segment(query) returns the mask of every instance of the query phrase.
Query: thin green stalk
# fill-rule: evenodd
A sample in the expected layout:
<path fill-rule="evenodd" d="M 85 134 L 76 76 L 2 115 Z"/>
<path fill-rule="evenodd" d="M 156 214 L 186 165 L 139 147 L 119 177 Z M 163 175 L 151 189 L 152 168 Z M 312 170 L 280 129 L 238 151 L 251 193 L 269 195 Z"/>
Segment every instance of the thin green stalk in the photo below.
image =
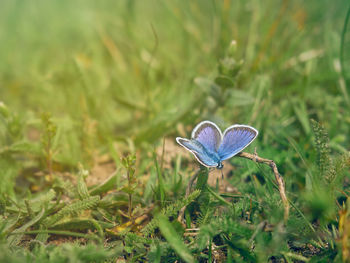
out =
<path fill-rule="evenodd" d="M 232 204 L 224 199 L 224 198 L 219 195 L 214 191 L 207 185 L 205 186 L 207 190 L 208 190 L 210 194 L 212 194 L 214 198 L 215 198 L 219 201 L 227 205 L 232 206 L 234 205 Z"/>

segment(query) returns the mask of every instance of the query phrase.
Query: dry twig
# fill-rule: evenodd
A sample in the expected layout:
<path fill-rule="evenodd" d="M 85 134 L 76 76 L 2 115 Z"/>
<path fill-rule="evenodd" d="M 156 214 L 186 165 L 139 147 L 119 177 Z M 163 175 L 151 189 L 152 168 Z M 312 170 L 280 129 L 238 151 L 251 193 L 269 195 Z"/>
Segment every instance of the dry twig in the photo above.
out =
<path fill-rule="evenodd" d="M 286 222 L 288 218 L 289 214 L 289 208 L 290 208 L 288 200 L 286 194 L 285 189 L 285 185 L 284 181 L 282 177 L 279 173 L 276 165 L 274 161 L 272 160 L 267 159 L 259 157 L 257 154 L 252 154 L 244 152 L 242 152 L 236 155 L 236 156 L 244 158 L 249 159 L 256 162 L 266 164 L 270 166 L 275 176 L 279 191 L 283 204 L 284 208 L 284 221 Z"/>
<path fill-rule="evenodd" d="M 259 157 L 256 152 L 253 154 L 242 152 L 236 155 L 238 157 L 249 159 L 255 162 L 262 163 L 270 166 L 273 172 L 274 173 L 281 199 L 283 203 L 284 209 L 284 221 L 286 222 L 288 218 L 289 214 L 289 208 L 290 208 L 288 200 L 286 194 L 285 189 L 285 185 L 284 181 L 282 177 L 279 173 L 276 165 L 274 161 L 272 160 L 267 159 Z M 186 198 L 190 193 L 191 189 L 194 182 L 200 173 L 202 171 L 200 170 L 194 174 L 191 178 L 187 187 L 186 192 Z M 187 207 L 183 207 L 180 211 L 178 216 L 178 220 L 179 222 L 183 222 L 185 208 Z"/>

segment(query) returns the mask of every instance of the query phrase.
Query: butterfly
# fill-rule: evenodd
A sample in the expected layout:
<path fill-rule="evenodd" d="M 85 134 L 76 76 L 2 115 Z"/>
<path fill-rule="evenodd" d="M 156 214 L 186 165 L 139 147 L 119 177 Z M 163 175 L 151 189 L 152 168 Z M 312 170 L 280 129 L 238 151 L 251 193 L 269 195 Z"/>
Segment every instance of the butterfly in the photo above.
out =
<path fill-rule="evenodd" d="M 210 121 L 202 121 L 192 131 L 191 139 L 177 137 L 176 140 L 179 144 L 192 153 L 201 164 L 207 167 L 215 167 L 222 170 L 223 166 L 222 161 L 226 160 L 236 155 L 249 145 L 258 135 L 258 131 L 253 127 L 246 125 L 232 125 L 225 130 L 223 134 L 217 125 Z"/>

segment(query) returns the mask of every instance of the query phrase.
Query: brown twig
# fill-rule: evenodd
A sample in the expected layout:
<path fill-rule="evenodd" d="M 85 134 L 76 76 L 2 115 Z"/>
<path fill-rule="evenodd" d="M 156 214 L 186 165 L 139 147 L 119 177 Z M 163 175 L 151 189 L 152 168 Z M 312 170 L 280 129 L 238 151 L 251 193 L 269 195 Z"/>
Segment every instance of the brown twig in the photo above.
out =
<path fill-rule="evenodd" d="M 289 208 L 290 208 L 288 200 L 286 194 L 285 189 L 285 185 L 284 181 L 282 177 L 279 173 L 276 165 L 274 161 L 272 160 L 267 159 L 259 157 L 257 154 L 252 154 L 244 152 L 242 152 L 236 155 L 236 156 L 244 158 L 249 159 L 256 162 L 266 164 L 270 166 L 275 176 L 279 191 L 283 204 L 284 208 L 284 221 L 286 222 L 288 218 L 289 214 Z"/>
<path fill-rule="evenodd" d="M 247 152 L 242 152 L 236 155 L 238 157 L 246 158 L 255 162 L 262 163 L 270 166 L 275 176 L 279 191 L 283 204 L 284 208 L 284 221 L 286 222 L 289 216 L 289 211 L 290 207 L 289 202 L 286 195 L 285 188 L 285 184 L 283 179 L 281 175 L 279 174 L 278 169 L 274 161 L 268 159 L 262 158 L 258 156 L 256 150 L 255 150 L 254 154 L 246 153 Z M 199 170 L 191 177 L 188 185 L 186 189 L 186 197 L 189 195 L 193 184 L 196 179 L 201 172 L 201 170 Z M 178 216 L 178 220 L 179 222 L 183 222 L 184 214 L 186 207 L 183 207 L 180 211 Z"/>
<path fill-rule="evenodd" d="M 255 150 L 254 154 L 246 153 L 247 152 L 242 152 L 236 155 L 238 157 L 246 158 L 255 162 L 262 163 L 270 166 L 275 176 L 277 183 L 280 195 L 281 198 L 283 203 L 284 209 L 284 221 L 286 222 L 289 216 L 289 211 L 290 207 L 289 202 L 286 195 L 285 189 L 285 185 L 284 181 L 282 177 L 279 173 L 276 165 L 274 161 L 268 159 L 262 158 L 258 156 L 256 150 Z M 201 169 L 195 173 L 190 179 L 189 183 L 186 189 L 186 197 L 189 195 L 193 184 L 196 179 L 201 172 Z M 182 223 L 183 222 L 184 214 L 186 207 L 184 207 L 179 211 L 178 220 L 178 221 Z"/>

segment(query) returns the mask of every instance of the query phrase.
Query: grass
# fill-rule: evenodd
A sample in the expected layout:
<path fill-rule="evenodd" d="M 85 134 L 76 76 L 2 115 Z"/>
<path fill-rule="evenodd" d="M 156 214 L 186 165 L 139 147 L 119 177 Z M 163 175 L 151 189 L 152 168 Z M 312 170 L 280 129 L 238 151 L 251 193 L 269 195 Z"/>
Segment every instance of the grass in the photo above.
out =
<path fill-rule="evenodd" d="M 179 1 L 38 1 L 2 1 L 0 13 L 0 188 L 0 262 L 174 262 L 348 262 L 350 258 L 349 148 L 350 142 L 349 62 L 347 48 L 349 44 L 349 2 L 338 0 L 332 3 L 322 0 L 316 2 L 294 1 Z M 213 172 L 202 170 L 189 195 L 184 195 L 191 176 L 198 172 L 198 165 L 192 156 L 175 144 L 175 136 L 188 137 L 193 127 L 201 121 L 207 119 L 215 122 L 223 129 L 234 123 L 248 124 L 260 130 L 258 138 L 246 151 L 274 161 L 284 179 L 290 208 L 288 219 L 284 220 L 284 209 L 274 175 L 268 166 L 237 157 L 225 162 L 225 179 Z M 177 219 L 182 207 L 186 207 L 183 225 Z"/>

